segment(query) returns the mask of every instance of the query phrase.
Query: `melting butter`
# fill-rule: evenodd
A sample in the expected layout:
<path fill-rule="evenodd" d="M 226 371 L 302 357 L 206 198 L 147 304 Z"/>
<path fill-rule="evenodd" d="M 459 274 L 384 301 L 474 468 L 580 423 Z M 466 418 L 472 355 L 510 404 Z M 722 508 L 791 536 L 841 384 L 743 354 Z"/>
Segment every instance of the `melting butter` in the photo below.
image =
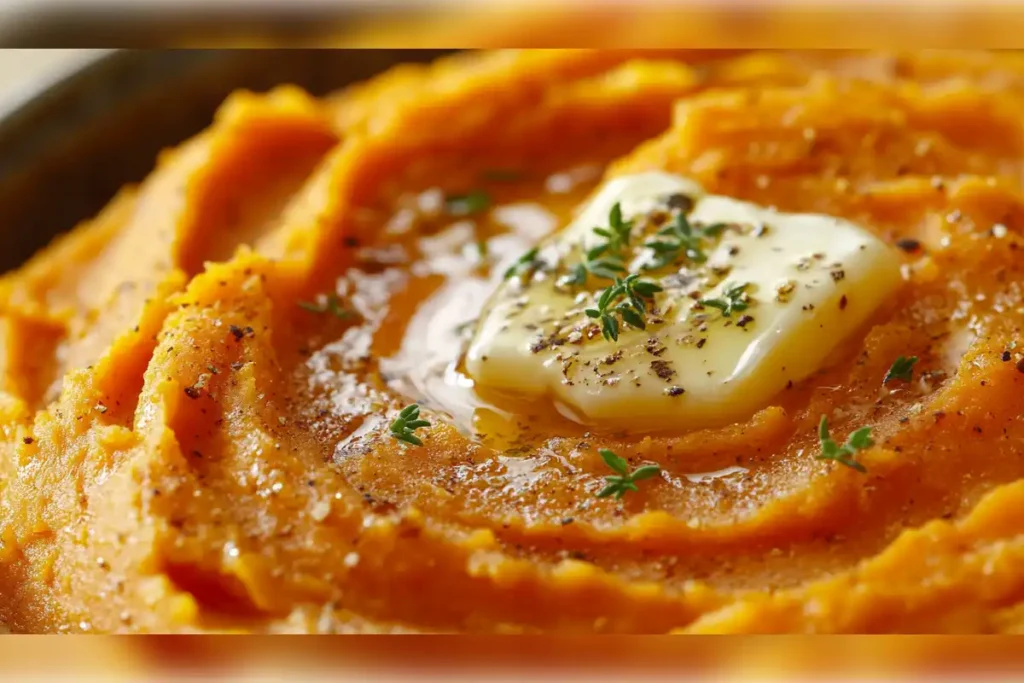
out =
<path fill-rule="evenodd" d="M 660 172 L 649 172 L 614 179 L 606 183 L 568 226 L 540 245 L 535 271 L 503 281 L 488 301 L 466 355 L 465 369 L 478 385 L 530 397 L 549 397 L 562 414 L 581 423 L 637 431 L 691 429 L 725 425 L 750 416 L 790 383 L 801 380 L 821 368 L 835 348 L 858 329 L 901 284 L 899 261 L 893 250 L 864 229 L 848 221 L 825 215 L 784 213 L 724 196 L 708 195 L 692 180 Z M 611 281 L 590 275 L 583 286 L 567 285 L 562 278 L 603 238 L 593 229 L 609 225 L 609 215 L 616 202 L 633 228 L 625 265 L 662 288 L 648 304 L 646 329 L 633 329 L 622 322 L 617 342 L 604 338 L 598 324 L 586 314 Z M 649 270 L 656 253 L 642 245 L 681 211 L 693 226 L 726 225 L 702 246 L 706 261 L 684 258 Z M 743 310 L 722 311 L 699 301 L 727 301 L 741 284 Z"/>
<path fill-rule="evenodd" d="M 471 329 L 488 298 L 501 281 L 501 275 L 514 261 L 517 255 L 551 232 L 557 225 L 555 217 L 540 205 L 521 203 L 495 208 L 494 219 L 509 231 L 489 237 L 482 253 L 479 248 L 473 221 L 458 221 L 439 233 L 419 240 L 418 247 L 424 258 L 413 266 L 414 277 L 444 276 L 444 283 L 419 304 L 405 328 L 399 351 L 392 356 L 380 359 L 380 369 L 390 389 L 435 410 L 447 414 L 458 428 L 468 434 L 482 433 L 489 445 L 502 449 L 510 447 L 518 435 L 512 415 L 484 400 L 475 390 L 475 382 L 461 370 L 461 363 L 468 341 L 466 331 Z M 483 276 L 480 266 L 486 261 L 490 266 L 490 276 Z"/>

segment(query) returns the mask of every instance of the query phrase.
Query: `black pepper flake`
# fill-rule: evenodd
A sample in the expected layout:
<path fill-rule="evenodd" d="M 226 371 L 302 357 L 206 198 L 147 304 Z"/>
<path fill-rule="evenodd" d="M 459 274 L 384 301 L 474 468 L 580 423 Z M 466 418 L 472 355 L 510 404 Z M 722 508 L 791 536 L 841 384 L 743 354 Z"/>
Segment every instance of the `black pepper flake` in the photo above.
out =
<path fill-rule="evenodd" d="M 574 522 L 574 518 L 570 517 L 567 517 L 561 520 L 561 526 L 566 526 L 571 524 Z"/>
<path fill-rule="evenodd" d="M 749 315 L 742 315 L 736 323 L 738 327 L 744 328 L 748 324 L 754 321 L 753 317 Z"/>
<path fill-rule="evenodd" d="M 343 244 L 345 247 L 352 248 L 358 247 L 360 243 L 358 239 L 350 236 L 343 238 Z"/>
<path fill-rule="evenodd" d="M 1024 373 L 1024 359 L 1021 359 L 1021 360 L 1017 362 L 1016 367 L 1018 371 Z"/>
<path fill-rule="evenodd" d="M 197 450 L 193 450 L 192 453 L 193 456 L 199 459 L 200 459 L 204 458 L 201 452 Z"/>
<path fill-rule="evenodd" d="M 845 270 L 834 270 L 830 272 L 833 281 L 838 282 L 845 278 Z"/>
<path fill-rule="evenodd" d="M 1002 354 L 1001 359 L 1003 362 L 1007 362 L 1011 360 L 1012 355 L 1011 355 L 1010 351 L 1006 350 L 1004 350 Z"/>
<path fill-rule="evenodd" d="M 902 238 L 896 241 L 896 246 L 905 252 L 910 253 L 914 253 L 921 249 L 921 244 L 918 240 L 910 238 Z"/>
<path fill-rule="evenodd" d="M 184 388 L 184 393 L 191 399 L 198 399 L 201 394 L 201 390 L 193 386 L 188 386 Z"/>
<path fill-rule="evenodd" d="M 685 389 L 681 387 L 676 386 L 672 386 L 664 391 L 665 394 L 671 397 L 676 397 L 681 395 L 685 393 Z"/>
<path fill-rule="evenodd" d="M 565 345 L 568 341 L 568 337 L 559 337 L 558 332 L 555 331 L 545 337 L 541 337 L 531 344 L 530 349 L 531 353 L 538 353 L 546 349 L 559 347 Z"/>
<path fill-rule="evenodd" d="M 840 300 L 839 302 L 839 306 L 840 310 L 844 310 L 847 306 L 848 302 L 847 296 L 843 295 Z"/>
<path fill-rule="evenodd" d="M 254 336 L 254 329 L 249 326 L 242 328 L 235 325 L 230 325 L 229 330 L 236 340 L 240 340 L 246 336 L 250 337 Z"/>
<path fill-rule="evenodd" d="M 658 377 L 668 382 L 676 373 L 676 372 L 671 366 L 670 362 L 659 360 L 655 360 L 650 363 L 650 367 Z"/>
<path fill-rule="evenodd" d="M 668 348 L 661 344 L 657 337 L 650 337 L 645 344 L 645 350 L 656 357 L 660 357 Z"/>
<path fill-rule="evenodd" d="M 233 362 L 230 366 L 232 370 L 236 371 L 240 370 L 244 366 L 244 362 Z"/>
<path fill-rule="evenodd" d="M 621 350 L 617 350 L 617 351 L 601 360 L 604 365 L 612 365 L 618 361 L 622 358 L 623 354 Z"/>
<path fill-rule="evenodd" d="M 34 441 L 35 440 L 31 437 L 26 437 L 22 441 L 27 445 L 31 445 Z"/>
<path fill-rule="evenodd" d="M 933 415 L 936 422 L 942 420 L 945 416 L 946 415 L 944 411 L 936 411 Z"/>
<path fill-rule="evenodd" d="M 680 193 L 674 193 L 667 198 L 667 205 L 671 208 L 680 210 L 685 213 L 687 213 L 691 211 L 693 207 L 693 200 L 687 195 Z"/>

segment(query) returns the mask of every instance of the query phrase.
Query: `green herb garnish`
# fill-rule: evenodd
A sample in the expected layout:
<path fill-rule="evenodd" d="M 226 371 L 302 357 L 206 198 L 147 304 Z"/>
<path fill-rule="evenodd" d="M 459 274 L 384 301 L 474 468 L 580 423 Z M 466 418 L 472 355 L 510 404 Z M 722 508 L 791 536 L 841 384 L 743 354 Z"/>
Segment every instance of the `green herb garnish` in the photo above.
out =
<path fill-rule="evenodd" d="M 488 244 L 487 240 L 483 239 L 478 239 L 474 244 L 475 249 L 480 260 L 483 261 L 487 259 L 489 253 Z"/>
<path fill-rule="evenodd" d="M 908 357 L 900 356 L 893 362 L 883 380 L 883 385 L 895 380 L 902 380 L 908 382 L 912 380 L 913 368 L 919 358 L 915 356 Z"/>
<path fill-rule="evenodd" d="M 605 238 L 606 242 L 591 249 L 587 255 L 588 261 L 608 252 L 613 254 L 623 250 L 629 246 L 631 235 L 632 223 L 623 219 L 620 203 L 616 202 L 612 207 L 609 214 L 609 227 L 595 228 L 593 232 L 598 235 Z"/>
<path fill-rule="evenodd" d="M 586 282 L 588 274 L 587 268 L 585 263 L 579 263 L 569 273 L 559 278 L 556 283 L 559 286 L 583 286 Z"/>
<path fill-rule="evenodd" d="M 509 168 L 495 168 L 482 171 L 481 176 L 484 180 L 495 182 L 511 182 L 519 180 L 523 178 L 525 174 L 523 171 Z"/>
<path fill-rule="evenodd" d="M 703 241 L 715 238 L 724 230 L 726 224 L 718 223 L 703 227 L 691 225 L 685 214 L 678 213 L 673 221 L 659 229 L 656 238 L 645 242 L 644 246 L 654 251 L 654 257 L 644 268 L 654 270 L 673 264 L 683 256 L 696 263 L 703 263 L 708 259 L 703 250 Z"/>
<path fill-rule="evenodd" d="M 626 272 L 624 251 L 629 245 L 632 227 L 631 222 L 624 220 L 620 203 L 615 203 L 609 212 L 609 226 L 595 228 L 592 232 L 606 239 L 585 252 L 582 262 L 572 268 L 570 272 L 559 279 L 557 284 L 564 286 L 585 286 L 589 274 L 604 279 L 614 280 Z"/>
<path fill-rule="evenodd" d="M 604 290 L 598 300 L 596 309 L 586 309 L 585 313 L 589 318 L 601 320 L 603 336 L 608 340 L 617 341 L 619 333 L 619 324 L 616 315 L 625 323 L 637 329 L 645 329 L 646 299 L 651 299 L 655 293 L 662 291 L 661 287 L 652 282 L 640 280 L 638 274 L 631 274 L 624 279 L 616 278 L 614 284 Z"/>
<path fill-rule="evenodd" d="M 475 190 L 463 195 L 454 195 L 446 198 L 446 206 L 449 214 L 457 216 L 462 216 L 474 214 L 484 211 L 489 208 L 492 202 L 491 195 L 482 190 Z"/>
<path fill-rule="evenodd" d="M 681 213 L 676 215 L 675 220 L 661 228 L 657 233 L 658 237 L 646 242 L 645 246 L 655 252 L 654 258 L 645 268 L 656 269 L 673 264 L 682 256 L 696 263 L 702 263 L 708 260 L 703 250 L 703 242 L 718 236 L 725 229 L 725 224 L 714 224 L 706 227 L 692 226 L 686 216 Z"/>
<path fill-rule="evenodd" d="M 430 426 L 430 422 L 420 419 L 419 413 L 420 409 L 418 405 L 414 403 L 404 408 L 396 419 L 390 424 L 390 433 L 396 439 L 414 445 L 419 446 L 423 445 L 422 441 L 412 432 L 418 428 Z"/>
<path fill-rule="evenodd" d="M 854 459 L 857 453 L 874 445 L 871 435 L 872 427 L 864 427 L 853 432 L 849 435 L 846 443 L 841 446 L 831 439 L 829 433 L 827 418 L 823 414 L 819 426 L 819 434 L 821 453 L 815 457 L 820 460 L 834 460 L 844 465 L 863 473 L 867 471 L 865 467 Z"/>
<path fill-rule="evenodd" d="M 617 255 L 610 255 L 586 260 L 575 266 L 570 273 L 558 279 L 558 285 L 584 286 L 587 280 L 588 274 L 593 274 L 595 277 L 614 280 L 626 271 L 622 258 Z M 596 249 L 607 246 L 603 245 L 594 248 Z"/>
<path fill-rule="evenodd" d="M 648 465 L 642 466 L 630 473 L 628 467 L 628 462 L 608 449 L 600 449 L 599 453 L 606 464 L 618 474 L 604 477 L 608 483 L 600 492 L 596 494 L 599 499 L 614 495 L 616 499 L 621 499 L 627 491 L 639 491 L 635 482 L 656 476 L 662 469 L 656 465 Z"/>
<path fill-rule="evenodd" d="M 353 317 L 354 313 L 346 309 L 341 305 L 341 301 L 337 294 L 332 293 L 324 297 L 323 301 L 317 302 L 312 302 L 302 301 L 298 302 L 298 306 L 303 309 L 315 313 L 329 313 L 340 319 L 347 319 Z"/>
<path fill-rule="evenodd" d="M 749 299 L 744 292 L 750 286 L 749 283 L 738 284 L 730 287 L 727 285 L 724 291 L 724 296 L 712 299 L 702 299 L 697 302 L 703 306 L 719 309 L 724 317 L 730 317 L 732 312 L 746 310 L 749 305 Z"/>
<path fill-rule="evenodd" d="M 520 276 L 535 269 L 540 263 L 538 257 L 539 249 L 535 247 L 526 252 L 504 272 L 503 279 L 507 280 L 514 276 Z"/>

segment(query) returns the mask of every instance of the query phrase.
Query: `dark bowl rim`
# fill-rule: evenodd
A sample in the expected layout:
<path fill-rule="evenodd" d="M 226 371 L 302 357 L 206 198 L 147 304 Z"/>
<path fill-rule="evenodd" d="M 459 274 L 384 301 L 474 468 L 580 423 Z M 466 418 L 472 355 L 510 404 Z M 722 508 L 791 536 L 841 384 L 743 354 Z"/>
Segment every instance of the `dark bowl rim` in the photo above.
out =
<path fill-rule="evenodd" d="M 120 50 L 112 49 L 73 48 L 68 51 L 82 52 L 63 63 L 48 68 L 36 77 L 22 80 L 0 95 L 0 122 L 16 117 L 21 112 L 31 107 L 34 103 L 43 99 L 50 93 L 59 90 L 99 65 L 116 58 Z"/>

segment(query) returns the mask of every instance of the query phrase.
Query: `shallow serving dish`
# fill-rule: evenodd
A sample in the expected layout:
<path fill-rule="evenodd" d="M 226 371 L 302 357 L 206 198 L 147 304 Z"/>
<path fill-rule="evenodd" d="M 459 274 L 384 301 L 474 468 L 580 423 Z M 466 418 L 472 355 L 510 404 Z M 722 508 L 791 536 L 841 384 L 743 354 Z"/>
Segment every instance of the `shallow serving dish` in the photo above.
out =
<path fill-rule="evenodd" d="M 0 619 L 20 632 L 486 632 L 623 633 L 1021 631 L 1024 605 L 1024 421 L 1024 260 L 1024 59 L 1012 52 L 504 50 L 461 53 L 413 65 L 437 53 L 117 53 L 101 56 L 9 116 L 5 205 L 11 266 L 55 233 L 95 214 L 0 282 Z M 339 92 L 339 87 L 401 61 L 402 65 Z"/>

